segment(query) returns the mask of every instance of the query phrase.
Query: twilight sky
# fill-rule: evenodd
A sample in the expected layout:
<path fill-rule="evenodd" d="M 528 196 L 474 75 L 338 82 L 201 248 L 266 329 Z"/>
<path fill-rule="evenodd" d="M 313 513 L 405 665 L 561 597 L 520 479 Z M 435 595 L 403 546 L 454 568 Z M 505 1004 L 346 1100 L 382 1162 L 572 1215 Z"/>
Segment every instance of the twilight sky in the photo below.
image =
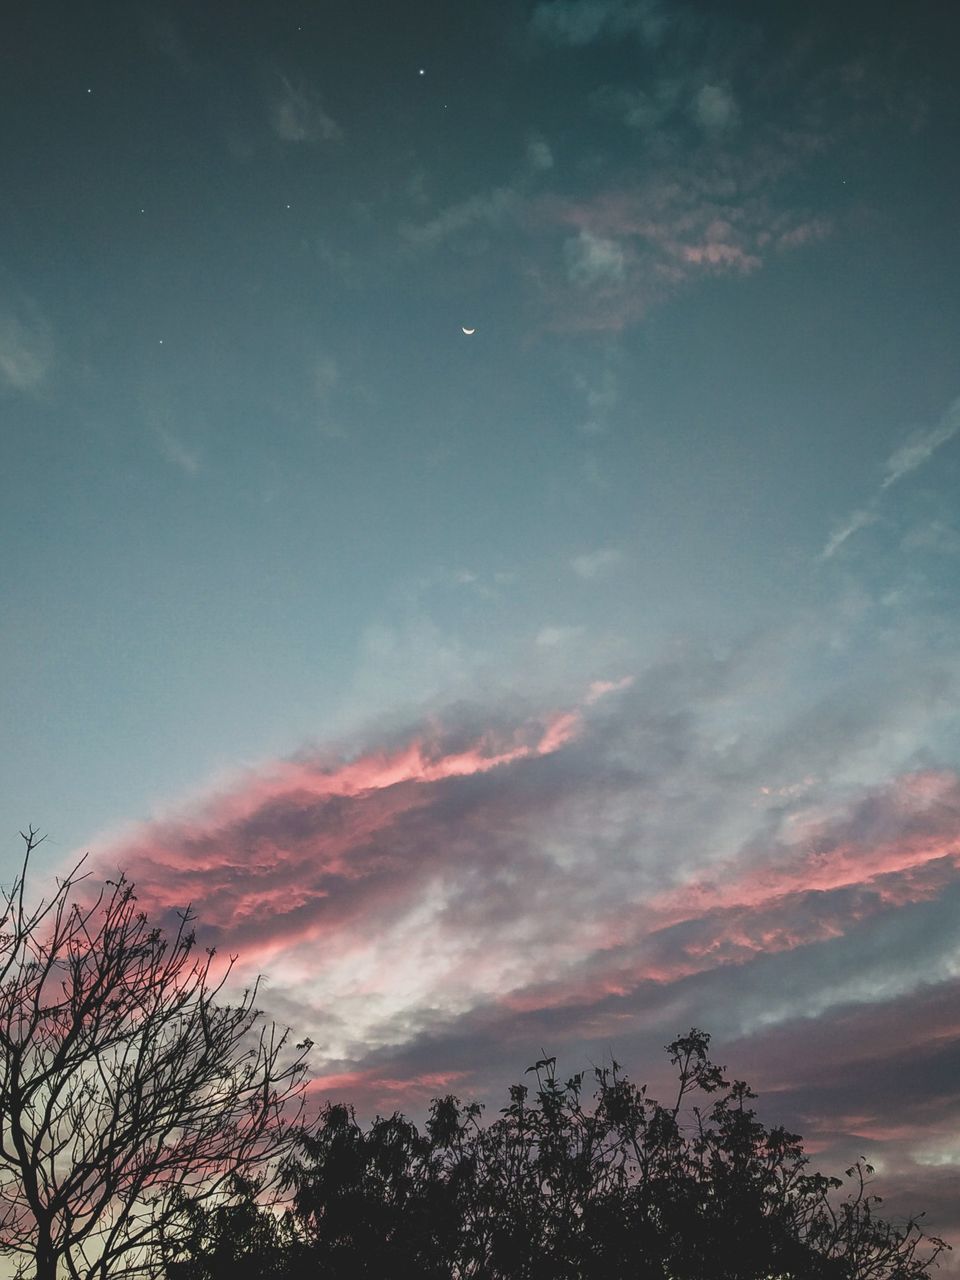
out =
<path fill-rule="evenodd" d="M 27 822 L 49 832 L 41 868 L 51 873 L 85 848 L 103 875 L 124 866 L 158 920 L 192 900 L 207 937 L 239 955 L 239 975 L 265 972 L 268 1011 L 313 1038 L 317 1094 L 420 1117 L 429 1098 L 448 1090 L 492 1104 L 544 1047 L 572 1071 L 614 1054 L 636 1080 L 662 1078 L 663 1044 L 695 1023 L 713 1033 L 717 1058 L 759 1088 L 766 1118 L 795 1127 L 829 1173 L 864 1153 L 879 1167 L 887 1211 L 927 1208 L 930 1226 L 949 1232 L 960 1215 L 960 300 L 957 19 L 939 0 L 863 4 L 617 0 L 422 0 L 414 4 L 36 3 L 8 13 L 0 56 L 0 465 L 3 877 L 12 873 Z"/>

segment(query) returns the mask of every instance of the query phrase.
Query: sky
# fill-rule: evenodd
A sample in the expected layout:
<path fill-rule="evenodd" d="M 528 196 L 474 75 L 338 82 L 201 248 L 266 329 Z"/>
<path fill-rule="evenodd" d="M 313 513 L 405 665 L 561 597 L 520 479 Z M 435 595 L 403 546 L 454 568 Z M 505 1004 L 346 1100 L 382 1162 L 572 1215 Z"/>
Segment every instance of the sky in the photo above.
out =
<path fill-rule="evenodd" d="M 190 901 L 205 940 L 237 958 L 237 979 L 264 973 L 264 1010 L 312 1040 L 313 1096 L 421 1118 L 431 1098 L 450 1091 L 497 1106 L 543 1049 L 571 1072 L 615 1056 L 635 1080 L 664 1079 L 663 1045 L 695 1024 L 711 1032 L 716 1058 L 759 1090 L 762 1117 L 795 1129 L 826 1173 L 868 1156 L 891 1216 L 916 1210 L 960 1243 L 960 506 L 959 19 L 937 0 L 868 4 L 606 0 L 422 0 L 416 5 L 37 3 L 10 12 L 0 55 L 0 735 L 0 876 L 13 877 L 28 823 L 48 833 L 36 871 L 52 877 L 86 851 L 96 876 L 126 870 L 151 916 L 166 924 Z"/>

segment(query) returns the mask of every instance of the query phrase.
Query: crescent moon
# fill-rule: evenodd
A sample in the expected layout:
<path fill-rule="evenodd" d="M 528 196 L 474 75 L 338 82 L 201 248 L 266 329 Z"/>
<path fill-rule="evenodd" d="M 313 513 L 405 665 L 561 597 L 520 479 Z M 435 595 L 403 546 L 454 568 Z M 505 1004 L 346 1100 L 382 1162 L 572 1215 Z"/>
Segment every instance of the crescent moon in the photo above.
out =
<path fill-rule="evenodd" d="M 461 326 L 463 334 L 468 336 L 474 334 L 477 330 L 474 328 L 468 328 L 464 326 Z"/>

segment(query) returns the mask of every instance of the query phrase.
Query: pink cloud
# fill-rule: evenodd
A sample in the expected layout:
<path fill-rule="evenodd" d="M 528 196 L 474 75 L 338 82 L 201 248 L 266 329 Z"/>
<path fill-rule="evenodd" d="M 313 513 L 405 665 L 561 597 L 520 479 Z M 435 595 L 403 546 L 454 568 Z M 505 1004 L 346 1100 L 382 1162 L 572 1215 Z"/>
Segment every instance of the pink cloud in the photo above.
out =
<path fill-rule="evenodd" d="M 760 269 L 771 250 L 799 249 L 829 234 L 829 221 L 775 209 L 771 200 L 751 189 L 755 183 L 715 175 L 707 181 L 692 169 L 671 179 L 663 177 L 635 187 L 599 192 L 590 199 L 575 201 L 545 196 L 530 206 L 528 221 L 541 232 L 566 228 L 610 247 L 607 256 L 617 252 L 618 278 L 598 277 L 589 288 L 581 276 L 564 283 L 555 272 L 541 268 L 530 276 L 553 315 L 548 328 L 619 329 L 641 318 L 649 308 L 705 276 L 751 273 Z"/>
<path fill-rule="evenodd" d="M 437 717 L 406 737 L 339 760 L 317 749 L 249 772 L 207 798 L 96 851 L 96 865 L 108 874 L 125 867 L 146 910 L 162 924 L 189 900 L 197 910 L 202 941 L 239 954 L 238 978 L 266 970 L 265 1007 L 315 1041 L 313 1096 L 353 1101 L 361 1112 L 398 1109 L 423 1113 L 431 1097 L 449 1090 L 484 1097 L 498 1069 L 516 1075 L 540 1047 L 584 1052 L 641 1050 L 653 1028 L 654 1046 L 694 1021 L 711 1029 L 742 1006 L 762 1010 L 780 988 L 818 994 L 837 968 L 850 964 L 866 992 L 885 931 L 906 927 L 914 950 L 936 934 L 922 919 L 960 894 L 960 780 L 952 770 L 913 771 L 851 796 L 824 791 L 824 762 L 807 762 L 785 774 L 765 755 L 762 774 L 733 781 L 726 765 L 712 782 L 694 709 L 674 715 L 678 677 L 673 667 L 638 681 L 629 676 L 591 683 L 579 704 L 520 721 L 485 724 L 464 710 Z M 953 993 L 942 1010 L 895 995 L 877 1007 L 891 1018 L 844 1023 L 831 1007 L 779 1053 L 771 1035 L 742 1042 L 739 1071 L 791 1108 L 802 1087 L 824 1102 L 810 1136 L 830 1155 L 844 1134 L 888 1144 L 900 1141 L 890 1106 L 876 1090 L 873 1108 L 829 1092 L 844 1060 L 839 1038 L 883 1060 L 898 1043 L 927 1058 L 960 1038 L 960 998 Z M 747 825 L 735 839 L 724 834 L 713 810 L 729 802 Z M 685 815 L 707 804 L 707 838 L 686 831 Z M 811 1025 L 834 1037 L 818 1074 Z"/>
<path fill-rule="evenodd" d="M 431 956 L 444 958 L 437 975 L 407 974 L 414 1003 L 456 990 L 469 1007 L 493 998 L 509 1010 L 583 1007 L 651 985 L 666 988 L 690 978 L 837 939 L 887 911 L 938 898 L 957 881 L 960 837 L 956 822 L 957 778 L 947 771 L 906 774 L 842 819 L 794 810 L 788 841 L 774 842 L 764 853 L 740 852 L 667 888 L 624 896 L 605 887 L 602 870 L 551 864 L 537 838 L 551 809 L 566 799 L 564 785 L 530 790 L 525 771 L 585 739 L 585 709 L 630 687 L 630 677 L 591 685 L 580 709 L 557 712 L 515 727 L 451 737 L 439 722 L 394 750 L 369 752 L 340 764 L 304 757 L 265 767 L 179 820 L 150 825 L 120 846 L 99 852 L 99 864 L 124 865 L 149 909 L 164 912 L 194 901 L 204 927 L 222 948 L 240 952 L 241 968 L 277 966 L 299 984 L 306 966 L 328 998 L 354 1000 L 389 994 L 402 980 L 397 959 L 430 941 Z M 433 901 L 421 933 L 407 934 L 426 900 Z"/>
<path fill-rule="evenodd" d="M 238 951 L 243 969 L 264 965 L 308 944 L 315 947 L 336 937 L 339 952 L 350 951 L 354 932 L 404 917 L 428 885 L 452 875 L 437 813 L 449 787 L 547 758 L 576 741 L 584 728 L 579 709 L 558 712 L 508 728 L 452 735 L 438 722 L 394 750 L 375 750 L 339 764 L 308 755 L 251 770 L 231 787 L 196 804 L 181 817 L 148 824 L 96 852 L 99 867 L 124 867 L 149 911 L 169 913 L 192 901 L 204 928 L 222 948 Z"/>

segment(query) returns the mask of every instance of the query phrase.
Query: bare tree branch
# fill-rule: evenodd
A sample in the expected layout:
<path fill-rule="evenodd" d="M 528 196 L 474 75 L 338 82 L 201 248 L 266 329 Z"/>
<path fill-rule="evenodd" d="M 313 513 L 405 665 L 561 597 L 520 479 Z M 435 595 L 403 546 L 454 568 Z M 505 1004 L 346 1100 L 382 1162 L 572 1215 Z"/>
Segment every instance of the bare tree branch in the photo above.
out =
<path fill-rule="evenodd" d="M 304 1052 L 289 1045 L 290 1032 L 260 1025 L 256 982 L 233 1006 L 218 1002 L 235 963 L 232 957 L 217 981 L 212 974 L 214 951 L 197 957 L 190 907 L 180 913 L 177 933 L 170 939 L 149 925 L 125 876 L 108 882 L 92 900 L 77 901 L 83 859 L 60 881 L 50 899 L 30 908 L 24 893 L 32 854 L 41 840 L 32 826 L 22 835 L 26 848 L 22 867 L 10 890 L 0 890 L 0 1232 L 0 1254 L 14 1255 L 36 1280 L 56 1280 L 58 1273 L 88 1280 L 132 1280 L 157 1274 L 155 1243 L 161 1230 L 175 1237 L 185 1204 L 221 1199 L 236 1175 L 260 1174 L 289 1149 L 303 1106 Z"/>

